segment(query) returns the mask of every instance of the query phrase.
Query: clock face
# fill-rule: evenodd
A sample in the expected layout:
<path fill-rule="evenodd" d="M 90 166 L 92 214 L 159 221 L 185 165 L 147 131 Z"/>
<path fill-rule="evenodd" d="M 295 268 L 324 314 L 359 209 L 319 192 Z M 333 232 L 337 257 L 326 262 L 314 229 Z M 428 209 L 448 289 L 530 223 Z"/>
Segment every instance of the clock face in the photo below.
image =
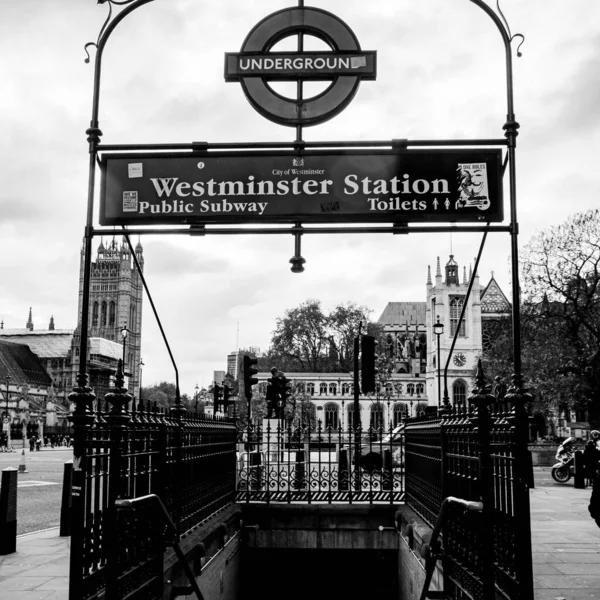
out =
<path fill-rule="evenodd" d="M 454 355 L 453 361 L 455 365 L 461 367 L 465 365 L 466 361 L 466 356 L 462 353 L 458 353 Z"/>

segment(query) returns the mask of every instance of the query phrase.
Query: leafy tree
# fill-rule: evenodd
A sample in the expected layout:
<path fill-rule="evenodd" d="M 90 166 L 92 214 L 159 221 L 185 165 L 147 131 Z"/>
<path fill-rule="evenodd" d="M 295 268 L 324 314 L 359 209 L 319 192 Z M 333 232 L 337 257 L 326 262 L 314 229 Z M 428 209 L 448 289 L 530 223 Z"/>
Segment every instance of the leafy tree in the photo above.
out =
<path fill-rule="evenodd" d="M 272 366 L 277 366 L 280 370 L 292 372 L 347 372 L 353 369 L 353 341 L 359 330 L 359 323 L 366 325 L 366 332 L 380 336 L 381 328 L 377 325 L 369 322 L 370 309 L 351 303 L 337 305 L 329 315 L 324 312 L 319 300 L 308 300 L 296 308 L 287 310 L 284 317 L 277 319 L 276 328 L 272 335 L 270 349 L 261 358 L 259 364 L 261 369 L 267 370 Z"/>
<path fill-rule="evenodd" d="M 553 405 L 562 408 L 588 408 L 590 423 L 595 426 L 600 421 L 600 210 L 591 210 L 573 216 L 561 225 L 551 227 L 534 237 L 524 248 L 521 254 L 522 272 L 522 295 L 521 318 L 523 371 L 529 388 L 534 394 L 536 411 L 547 412 Z M 491 373 L 498 373 L 509 377 L 512 369 L 512 344 L 510 340 L 510 329 L 507 324 L 505 331 L 500 332 L 492 348 L 485 354 Z"/>
<path fill-rule="evenodd" d="M 153 403 L 156 402 L 159 407 L 166 408 L 171 408 L 175 405 L 176 391 L 176 384 L 163 381 L 156 385 L 142 388 L 142 398 L 144 402 L 149 401 Z M 189 409 L 193 409 L 194 401 L 186 394 L 180 394 L 181 403 L 184 408 Z"/>

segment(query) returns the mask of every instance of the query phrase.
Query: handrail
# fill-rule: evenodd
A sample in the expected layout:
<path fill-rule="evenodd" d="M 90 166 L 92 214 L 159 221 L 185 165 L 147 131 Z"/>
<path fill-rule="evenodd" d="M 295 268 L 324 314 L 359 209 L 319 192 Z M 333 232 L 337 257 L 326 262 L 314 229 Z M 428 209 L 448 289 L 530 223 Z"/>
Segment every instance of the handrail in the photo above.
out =
<path fill-rule="evenodd" d="M 191 570 L 189 565 L 184 556 L 179 543 L 179 532 L 167 509 L 159 496 L 155 494 L 150 494 L 136 498 L 116 500 L 115 505 L 117 509 L 124 509 L 135 508 L 135 504 L 147 503 L 151 501 L 158 504 L 167 525 L 175 536 L 169 543 L 174 550 L 180 563 L 183 567 L 192 589 L 198 600 L 204 600 L 204 599 L 195 577 Z"/>
<path fill-rule="evenodd" d="M 424 545 L 422 553 L 426 561 L 426 577 L 421 595 L 419 600 L 427 600 L 429 588 L 437 560 L 442 556 L 439 551 L 439 536 L 443 526 L 447 519 L 448 512 L 451 506 L 460 506 L 465 510 L 476 512 L 483 512 L 483 502 L 469 501 L 451 496 L 449 496 L 443 500 L 429 543 Z"/>

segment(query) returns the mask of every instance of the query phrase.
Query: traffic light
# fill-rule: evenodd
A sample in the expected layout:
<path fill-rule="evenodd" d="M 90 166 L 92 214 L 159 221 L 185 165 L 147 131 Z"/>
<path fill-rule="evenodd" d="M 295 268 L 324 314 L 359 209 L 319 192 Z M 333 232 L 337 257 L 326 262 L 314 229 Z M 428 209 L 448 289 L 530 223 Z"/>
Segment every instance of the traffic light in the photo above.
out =
<path fill-rule="evenodd" d="M 222 402 L 223 406 L 223 412 L 228 415 L 228 410 L 229 406 L 232 402 L 232 400 L 230 400 L 232 390 L 231 389 L 227 384 L 223 384 L 223 398 Z"/>
<path fill-rule="evenodd" d="M 375 365 L 375 340 L 373 336 L 364 335 L 361 339 L 361 386 L 363 394 L 375 391 L 375 376 L 376 372 Z"/>
<path fill-rule="evenodd" d="M 291 387 L 292 383 L 289 379 L 282 375 L 278 380 L 279 392 L 279 396 L 280 408 L 284 408 L 288 399 L 292 393 Z"/>
<path fill-rule="evenodd" d="M 258 371 L 257 368 L 254 368 L 258 361 L 256 358 L 252 358 L 247 355 L 244 355 L 243 360 L 243 371 L 244 389 L 245 395 L 247 399 L 251 399 L 252 393 L 252 386 L 258 383 L 258 379 L 253 375 L 256 375 Z"/>
<path fill-rule="evenodd" d="M 213 399 L 214 413 L 218 412 L 222 403 L 223 393 L 223 387 L 215 382 L 213 389 Z"/>

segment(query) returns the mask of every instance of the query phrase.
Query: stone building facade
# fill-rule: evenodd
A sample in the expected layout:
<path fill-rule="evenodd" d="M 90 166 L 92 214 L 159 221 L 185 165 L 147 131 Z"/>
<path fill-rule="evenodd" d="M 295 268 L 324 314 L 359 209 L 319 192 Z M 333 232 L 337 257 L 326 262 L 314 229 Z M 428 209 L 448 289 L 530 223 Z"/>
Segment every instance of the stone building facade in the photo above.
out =
<path fill-rule="evenodd" d="M 89 341 L 88 348 L 88 370 L 90 377 L 90 383 L 98 397 L 103 396 L 109 389 L 111 380 L 114 375 L 116 361 L 124 356 L 124 368 L 128 390 L 135 398 L 139 397 L 141 350 L 142 307 L 143 301 L 143 284 L 128 246 L 123 239 L 120 244 L 114 239 L 105 246 L 102 240 L 97 250 L 96 259 L 91 266 L 90 296 L 88 330 Z M 72 346 L 73 385 L 75 385 L 80 362 L 81 319 L 82 311 L 84 268 L 84 248 L 81 252 L 78 312 L 78 326 L 73 335 Z M 144 266 L 143 248 L 139 240 L 134 251 L 141 270 Z M 127 334 L 124 340 L 122 334 L 126 327 Z"/>

